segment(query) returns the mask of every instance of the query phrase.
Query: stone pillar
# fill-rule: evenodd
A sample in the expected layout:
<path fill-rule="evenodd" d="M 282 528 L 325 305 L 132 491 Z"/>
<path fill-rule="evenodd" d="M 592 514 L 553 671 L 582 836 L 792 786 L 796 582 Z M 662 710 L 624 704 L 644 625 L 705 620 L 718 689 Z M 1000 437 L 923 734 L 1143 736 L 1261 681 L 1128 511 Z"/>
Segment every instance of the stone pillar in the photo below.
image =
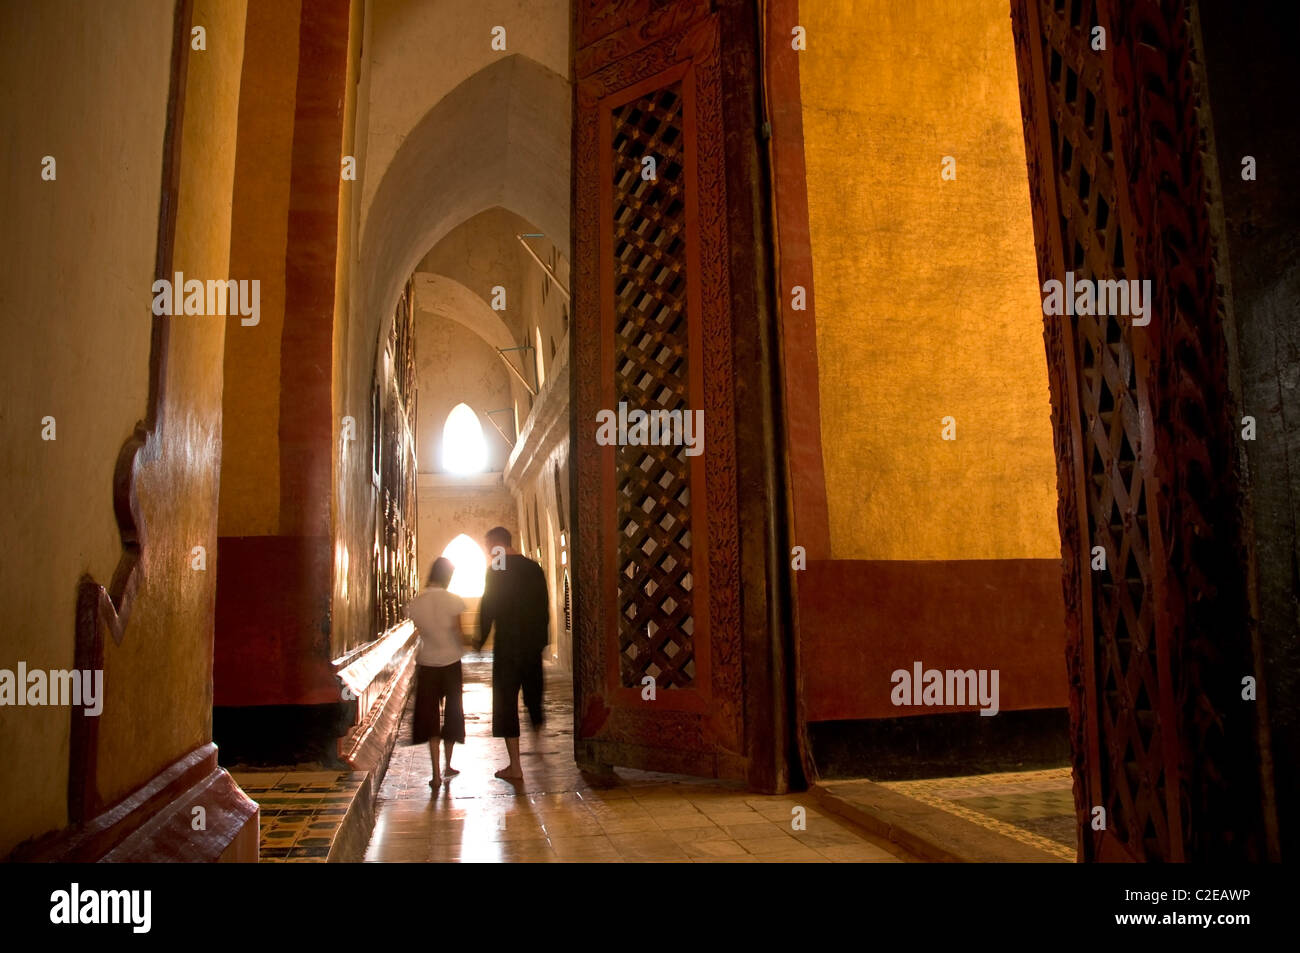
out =
<path fill-rule="evenodd" d="M 236 173 L 232 275 L 262 278 L 267 290 L 260 327 L 244 328 L 226 357 L 224 406 L 228 440 L 224 449 L 214 686 L 214 730 L 224 759 L 276 760 L 331 757 L 334 740 L 351 719 L 331 664 L 333 431 L 332 383 L 341 173 L 351 11 L 349 0 L 313 3 L 306 17 L 297 4 L 255 5 L 250 13 L 239 122 L 240 148 Z"/>

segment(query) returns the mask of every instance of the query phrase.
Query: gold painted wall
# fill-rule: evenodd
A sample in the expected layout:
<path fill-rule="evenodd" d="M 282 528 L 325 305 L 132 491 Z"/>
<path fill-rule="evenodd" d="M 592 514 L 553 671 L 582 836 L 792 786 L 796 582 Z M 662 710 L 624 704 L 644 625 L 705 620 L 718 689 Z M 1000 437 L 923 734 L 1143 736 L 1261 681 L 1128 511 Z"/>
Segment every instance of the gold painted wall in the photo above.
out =
<path fill-rule="evenodd" d="M 1059 558 L 1055 473 L 1042 323 L 1012 34 L 1007 4 L 986 0 L 816 0 L 799 5 L 808 47 L 799 57 L 817 327 L 823 452 L 834 559 L 902 559 Z M 943 156 L 956 158 L 956 180 L 941 180 Z M 943 417 L 955 417 L 957 440 L 941 440 Z"/>
<path fill-rule="evenodd" d="M 0 240 L 0 300 L 4 301 L 0 482 L 10 503 L 0 514 L 7 553 L 0 588 L 7 621 L 0 629 L 0 668 L 71 669 L 77 582 L 84 572 L 107 584 L 122 552 L 111 499 L 118 450 L 146 409 L 152 293 L 173 28 L 171 9 L 146 0 L 101 6 L 80 3 L 6 4 L 0 11 L 0 106 L 9 124 L 0 197 L 9 224 Z M 158 456 L 144 464 L 137 483 L 145 529 L 139 588 L 122 646 L 106 644 L 99 764 L 99 794 L 110 801 L 143 784 L 163 766 L 210 738 L 212 618 L 216 571 L 217 482 L 221 434 L 221 361 L 225 329 L 223 319 L 193 316 L 175 319 L 170 343 L 166 416 Z M 224 277 L 227 263 L 234 113 L 243 43 L 244 3 L 196 0 L 194 18 L 207 29 L 207 51 L 191 53 L 174 264 L 189 277 Z M 67 707 L 0 709 L 0 856 L 27 838 L 66 826 L 70 712 Z M 48 413 L 57 419 L 57 440 L 40 440 L 40 418 Z M 40 160 L 47 153 L 57 158 L 57 180 L 41 181 Z M 207 547 L 207 570 L 190 569 L 191 548 Z"/>
<path fill-rule="evenodd" d="M 6 225 L 0 232 L 0 327 L 6 344 L 0 354 L 0 539 L 4 540 L 0 589 L 0 668 L 71 669 L 78 577 L 86 571 L 107 582 L 121 552 L 110 492 L 117 452 L 146 408 L 151 297 L 173 20 L 148 0 L 105 5 L 53 0 L 41 4 L 0 4 L 0 112 L 5 116 L 5 148 L 0 151 L 0 202 Z M 0 857 L 27 837 L 66 825 L 69 718 L 68 708 L 0 708 Z M 57 440 L 41 440 L 41 418 L 56 417 Z M 57 180 L 41 180 L 42 156 L 55 156 Z"/>
<path fill-rule="evenodd" d="M 279 415 L 281 338 L 285 311 L 285 272 L 298 59 L 300 2 L 255 2 L 249 5 L 246 54 L 241 84 L 240 141 L 248 145 L 236 155 L 236 198 L 233 211 L 230 268 L 231 277 L 261 280 L 260 324 L 253 326 L 233 325 L 226 343 L 223 446 L 220 503 L 220 534 L 232 537 L 274 535 L 279 531 L 280 468 Z"/>
<path fill-rule="evenodd" d="M 228 323 L 233 338 L 241 328 L 237 317 L 195 316 L 171 319 L 163 441 L 160 456 L 142 470 L 139 486 L 146 536 L 144 578 L 121 647 L 108 640 L 105 647 L 105 711 L 100 723 L 99 790 L 107 804 L 129 793 L 173 761 L 211 738 L 213 617 L 216 592 L 218 483 L 222 450 L 222 358 Z M 229 270 L 232 191 L 246 0 L 195 0 L 192 23 L 206 28 L 208 50 L 189 54 L 173 267 L 188 277 L 225 278 Z M 200 545 L 206 548 L 207 569 L 193 569 L 192 548 Z"/>

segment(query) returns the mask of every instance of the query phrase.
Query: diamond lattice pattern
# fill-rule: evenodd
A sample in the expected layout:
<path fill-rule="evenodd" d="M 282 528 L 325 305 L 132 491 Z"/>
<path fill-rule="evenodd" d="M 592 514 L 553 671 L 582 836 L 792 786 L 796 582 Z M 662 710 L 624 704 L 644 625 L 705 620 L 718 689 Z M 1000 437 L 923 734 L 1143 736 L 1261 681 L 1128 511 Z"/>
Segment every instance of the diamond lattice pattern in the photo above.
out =
<path fill-rule="evenodd" d="M 1163 740 L 1156 712 L 1160 693 L 1151 603 L 1148 514 L 1140 464 L 1143 455 L 1129 318 L 1122 316 L 1076 316 L 1075 321 L 1079 393 L 1087 477 L 1088 548 L 1104 546 L 1107 569 L 1092 572 L 1094 657 L 1099 716 L 1102 784 L 1109 831 L 1140 858 L 1167 857 L 1169 833 L 1166 817 Z M 1114 145 L 1104 97 L 1101 56 L 1088 43 L 1096 18 L 1095 0 L 1040 0 L 1052 140 L 1055 152 L 1065 267 L 1079 280 L 1126 279 L 1126 264 L 1114 182 Z"/>
<path fill-rule="evenodd" d="M 633 100 L 612 111 L 613 187 L 614 367 L 616 400 L 627 403 L 627 410 L 688 412 L 688 333 L 686 291 L 686 195 L 682 92 L 680 81 Z M 658 689 L 690 687 L 695 675 L 689 461 L 681 445 L 617 446 L 615 455 L 618 543 L 618 634 L 622 685 L 640 688 L 644 675 L 654 676 Z M 653 174 L 643 159 L 654 158 Z"/>

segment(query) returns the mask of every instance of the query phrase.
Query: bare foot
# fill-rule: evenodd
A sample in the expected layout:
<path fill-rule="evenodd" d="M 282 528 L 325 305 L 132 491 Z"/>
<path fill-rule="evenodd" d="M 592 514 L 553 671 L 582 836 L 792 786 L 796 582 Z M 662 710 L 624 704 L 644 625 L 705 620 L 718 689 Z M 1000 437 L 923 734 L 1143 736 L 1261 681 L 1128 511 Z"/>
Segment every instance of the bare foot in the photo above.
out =
<path fill-rule="evenodd" d="M 443 776 L 447 778 L 454 777 L 460 773 L 458 769 L 455 769 L 450 766 L 448 766 L 444 769 Z"/>
<path fill-rule="evenodd" d="M 441 778 L 436 774 L 430 778 L 428 782 L 430 788 L 436 791 L 441 783 Z"/>
<path fill-rule="evenodd" d="M 512 765 L 510 765 L 495 772 L 494 776 L 500 779 L 507 780 L 522 780 L 523 776 L 521 769 Z"/>

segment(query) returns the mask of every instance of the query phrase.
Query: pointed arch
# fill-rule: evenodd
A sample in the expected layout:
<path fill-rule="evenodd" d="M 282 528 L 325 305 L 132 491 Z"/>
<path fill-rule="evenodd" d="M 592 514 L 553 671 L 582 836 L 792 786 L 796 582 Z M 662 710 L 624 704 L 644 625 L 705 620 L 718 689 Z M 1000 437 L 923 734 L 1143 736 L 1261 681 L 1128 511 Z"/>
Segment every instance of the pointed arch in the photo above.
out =
<path fill-rule="evenodd" d="M 487 467 L 487 445 L 478 415 L 463 401 L 453 407 L 444 422 L 442 444 L 442 466 L 445 471 L 457 474 L 471 474 L 484 472 Z"/>
<path fill-rule="evenodd" d="M 475 598 L 483 596 L 487 559 L 482 547 L 466 534 L 460 533 L 442 551 L 441 556 L 449 560 L 454 568 L 453 574 L 447 586 L 448 590 L 464 598 Z"/>
<path fill-rule="evenodd" d="M 360 259 L 361 291 L 359 314 L 378 331 L 389 320 L 402 286 L 429 249 L 457 225 L 494 206 L 506 208 L 535 224 L 557 247 L 568 248 L 570 226 L 569 175 L 571 86 L 564 77 L 517 53 L 482 69 L 453 89 L 412 128 L 383 174 L 364 223 Z"/>

